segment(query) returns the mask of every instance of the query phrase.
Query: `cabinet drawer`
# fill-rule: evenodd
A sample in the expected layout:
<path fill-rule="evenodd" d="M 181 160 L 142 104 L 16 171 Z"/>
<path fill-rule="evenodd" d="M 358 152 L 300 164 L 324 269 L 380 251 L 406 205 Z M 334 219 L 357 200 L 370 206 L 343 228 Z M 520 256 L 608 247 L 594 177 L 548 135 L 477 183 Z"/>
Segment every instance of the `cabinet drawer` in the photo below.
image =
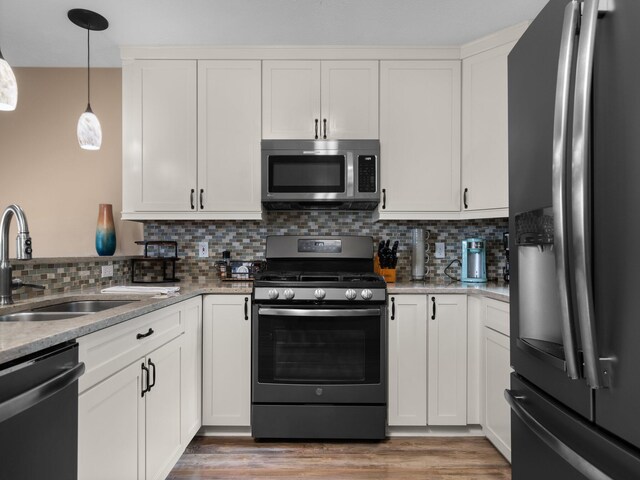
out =
<path fill-rule="evenodd" d="M 80 361 L 85 363 L 86 370 L 79 382 L 79 392 L 83 392 L 97 383 L 118 371 L 184 332 L 184 323 L 182 309 L 183 303 L 178 303 L 91 334 L 78 339 Z M 137 339 L 138 334 L 144 335 L 153 332 L 149 335 Z"/>
<path fill-rule="evenodd" d="M 509 337 L 510 334 L 509 305 L 508 303 L 486 298 L 485 301 L 485 325 L 490 328 Z"/>

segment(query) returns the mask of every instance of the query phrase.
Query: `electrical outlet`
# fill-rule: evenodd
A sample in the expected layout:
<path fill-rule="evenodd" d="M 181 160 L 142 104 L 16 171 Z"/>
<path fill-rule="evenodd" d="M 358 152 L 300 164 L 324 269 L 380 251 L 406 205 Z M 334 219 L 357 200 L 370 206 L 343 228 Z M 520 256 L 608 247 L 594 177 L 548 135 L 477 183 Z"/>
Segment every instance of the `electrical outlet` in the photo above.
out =
<path fill-rule="evenodd" d="M 208 242 L 204 241 L 206 242 L 199 242 L 198 245 L 198 254 L 200 258 L 209 257 Z"/>
<path fill-rule="evenodd" d="M 436 242 L 435 245 L 435 258 L 445 258 L 445 242 Z"/>
<path fill-rule="evenodd" d="M 103 278 L 112 277 L 113 275 L 113 265 L 103 265 L 101 268 L 101 277 Z"/>

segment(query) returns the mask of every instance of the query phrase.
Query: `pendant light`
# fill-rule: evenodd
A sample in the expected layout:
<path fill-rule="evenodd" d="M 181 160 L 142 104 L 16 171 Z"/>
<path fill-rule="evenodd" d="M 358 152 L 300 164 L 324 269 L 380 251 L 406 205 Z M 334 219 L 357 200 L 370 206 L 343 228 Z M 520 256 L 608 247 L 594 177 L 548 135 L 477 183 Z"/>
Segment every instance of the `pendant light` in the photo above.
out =
<path fill-rule="evenodd" d="M 86 111 L 79 117 L 77 128 L 77 136 L 80 147 L 87 150 L 100 150 L 102 139 L 101 125 L 97 117 L 93 112 L 90 105 L 90 31 L 102 31 L 108 28 L 108 21 L 101 15 L 93 11 L 82 9 L 73 9 L 68 11 L 68 18 L 76 25 L 87 30 L 87 97 L 88 99 Z"/>
<path fill-rule="evenodd" d="M 0 111 L 11 111 L 15 110 L 17 104 L 18 92 L 16 79 L 12 69 L 8 63 L 4 58 L 0 50 Z"/>

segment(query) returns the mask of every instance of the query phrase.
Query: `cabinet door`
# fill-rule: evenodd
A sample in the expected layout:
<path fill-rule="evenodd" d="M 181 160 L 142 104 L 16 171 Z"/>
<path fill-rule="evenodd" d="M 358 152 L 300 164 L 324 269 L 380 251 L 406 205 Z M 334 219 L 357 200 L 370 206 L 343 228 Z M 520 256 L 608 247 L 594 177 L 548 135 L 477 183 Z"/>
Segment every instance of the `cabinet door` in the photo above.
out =
<path fill-rule="evenodd" d="M 467 316 L 466 295 L 436 295 L 429 298 L 428 357 L 428 425 L 467 425 Z"/>
<path fill-rule="evenodd" d="M 380 218 L 403 218 L 403 213 L 460 211 L 460 63 L 453 61 L 381 61 L 380 66 L 380 130 L 381 152 L 381 186 L 385 191 L 386 201 L 380 204 Z"/>
<path fill-rule="evenodd" d="M 510 409 L 504 397 L 504 390 L 510 388 L 510 351 L 509 338 L 487 327 L 484 336 L 484 358 L 485 396 L 484 400 L 485 410 L 484 430 L 487 437 L 510 462 L 511 456 L 511 442 Z"/>
<path fill-rule="evenodd" d="M 316 124 L 318 135 L 320 131 L 320 61 L 263 61 L 263 86 L 262 135 L 263 139 L 314 139 L 316 135 Z"/>
<path fill-rule="evenodd" d="M 198 61 L 198 210 L 210 212 L 232 213 L 253 212 L 259 214 L 261 210 L 260 187 L 260 166 L 261 68 L 260 61 Z"/>
<path fill-rule="evenodd" d="M 322 138 L 333 139 L 379 139 L 378 124 L 378 61 L 322 61 L 321 66 L 321 94 Z"/>
<path fill-rule="evenodd" d="M 210 426 L 250 426 L 251 351 L 251 308 L 249 296 L 241 295 L 210 295 L 203 298 L 203 424 Z"/>
<path fill-rule="evenodd" d="M 463 60 L 463 96 L 465 100 L 463 104 L 462 155 L 462 189 L 467 189 L 465 210 L 508 209 L 508 168 L 507 81 L 507 56 L 514 42 L 470 57 Z"/>
<path fill-rule="evenodd" d="M 196 142 L 197 99 L 196 94 L 196 61 L 186 60 L 139 60 L 123 67 L 123 211 L 128 212 L 157 212 L 192 211 L 196 207 L 191 202 L 191 189 L 195 195 L 197 167 Z"/>
<path fill-rule="evenodd" d="M 138 452 L 143 452 L 145 447 L 145 402 L 141 395 L 142 387 L 142 359 L 121 370 L 79 396 L 78 439 L 78 478 L 85 480 L 136 480 L 145 478 L 144 458 L 138 456 Z"/>
<path fill-rule="evenodd" d="M 201 296 L 183 303 L 181 312 L 185 330 L 182 336 L 183 346 L 183 355 L 181 365 L 181 389 L 182 395 L 181 402 L 182 418 L 181 422 L 182 436 L 182 444 L 186 446 L 198 431 L 201 425 L 202 374 L 202 301 Z"/>
<path fill-rule="evenodd" d="M 388 325 L 389 337 L 389 361 L 388 425 L 393 426 L 426 426 L 427 418 L 427 295 L 394 295 L 390 297 Z"/>
<path fill-rule="evenodd" d="M 184 448 L 181 441 L 181 360 L 183 344 L 179 337 L 147 355 L 147 364 L 150 368 L 151 388 L 145 395 L 146 405 L 146 447 L 145 452 L 146 480 L 164 479 L 180 456 Z"/>

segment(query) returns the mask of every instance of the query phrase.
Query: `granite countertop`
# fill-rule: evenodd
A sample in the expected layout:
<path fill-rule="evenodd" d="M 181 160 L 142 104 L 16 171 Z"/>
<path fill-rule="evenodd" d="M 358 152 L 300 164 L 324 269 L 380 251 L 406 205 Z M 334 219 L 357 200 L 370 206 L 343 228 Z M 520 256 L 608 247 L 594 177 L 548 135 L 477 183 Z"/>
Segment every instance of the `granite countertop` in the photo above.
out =
<path fill-rule="evenodd" d="M 509 285 L 503 282 L 473 283 L 451 282 L 398 282 L 388 284 L 388 294 L 440 294 L 444 293 L 453 294 L 464 294 L 485 296 L 496 300 L 509 302 Z"/>
<path fill-rule="evenodd" d="M 119 300 L 133 300 L 131 303 L 93 314 L 78 316 L 62 320 L 46 321 L 0 322 L 0 364 L 4 363 L 29 354 L 94 332 L 184 300 L 204 294 L 250 294 L 252 290 L 252 282 L 226 282 L 209 280 L 201 283 L 193 282 L 180 282 L 180 294 L 172 296 L 155 296 L 135 294 L 101 294 L 99 289 L 65 293 L 17 301 L 14 305 L 0 307 L 0 315 L 72 301 L 104 299 Z"/>
<path fill-rule="evenodd" d="M 0 307 L 0 315 L 66 302 L 80 300 L 110 299 L 115 300 L 133 300 L 131 303 L 93 314 L 75 317 L 62 320 L 35 322 L 0 322 L 0 364 L 4 363 L 63 342 L 75 339 L 153 311 L 196 296 L 210 294 L 251 294 L 253 285 L 251 282 L 223 282 L 219 280 L 208 280 L 200 282 L 180 282 L 180 294 L 172 296 L 154 296 L 135 294 L 101 294 L 99 289 L 65 293 L 18 301 L 13 305 Z M 388 285 L 388 294 L 422 294 L 455 293 L 480 295 L 503 301 L 509 301 L 509 287 L 502 283 L 475 284 L 420 282 L 400 282 Z"/>

